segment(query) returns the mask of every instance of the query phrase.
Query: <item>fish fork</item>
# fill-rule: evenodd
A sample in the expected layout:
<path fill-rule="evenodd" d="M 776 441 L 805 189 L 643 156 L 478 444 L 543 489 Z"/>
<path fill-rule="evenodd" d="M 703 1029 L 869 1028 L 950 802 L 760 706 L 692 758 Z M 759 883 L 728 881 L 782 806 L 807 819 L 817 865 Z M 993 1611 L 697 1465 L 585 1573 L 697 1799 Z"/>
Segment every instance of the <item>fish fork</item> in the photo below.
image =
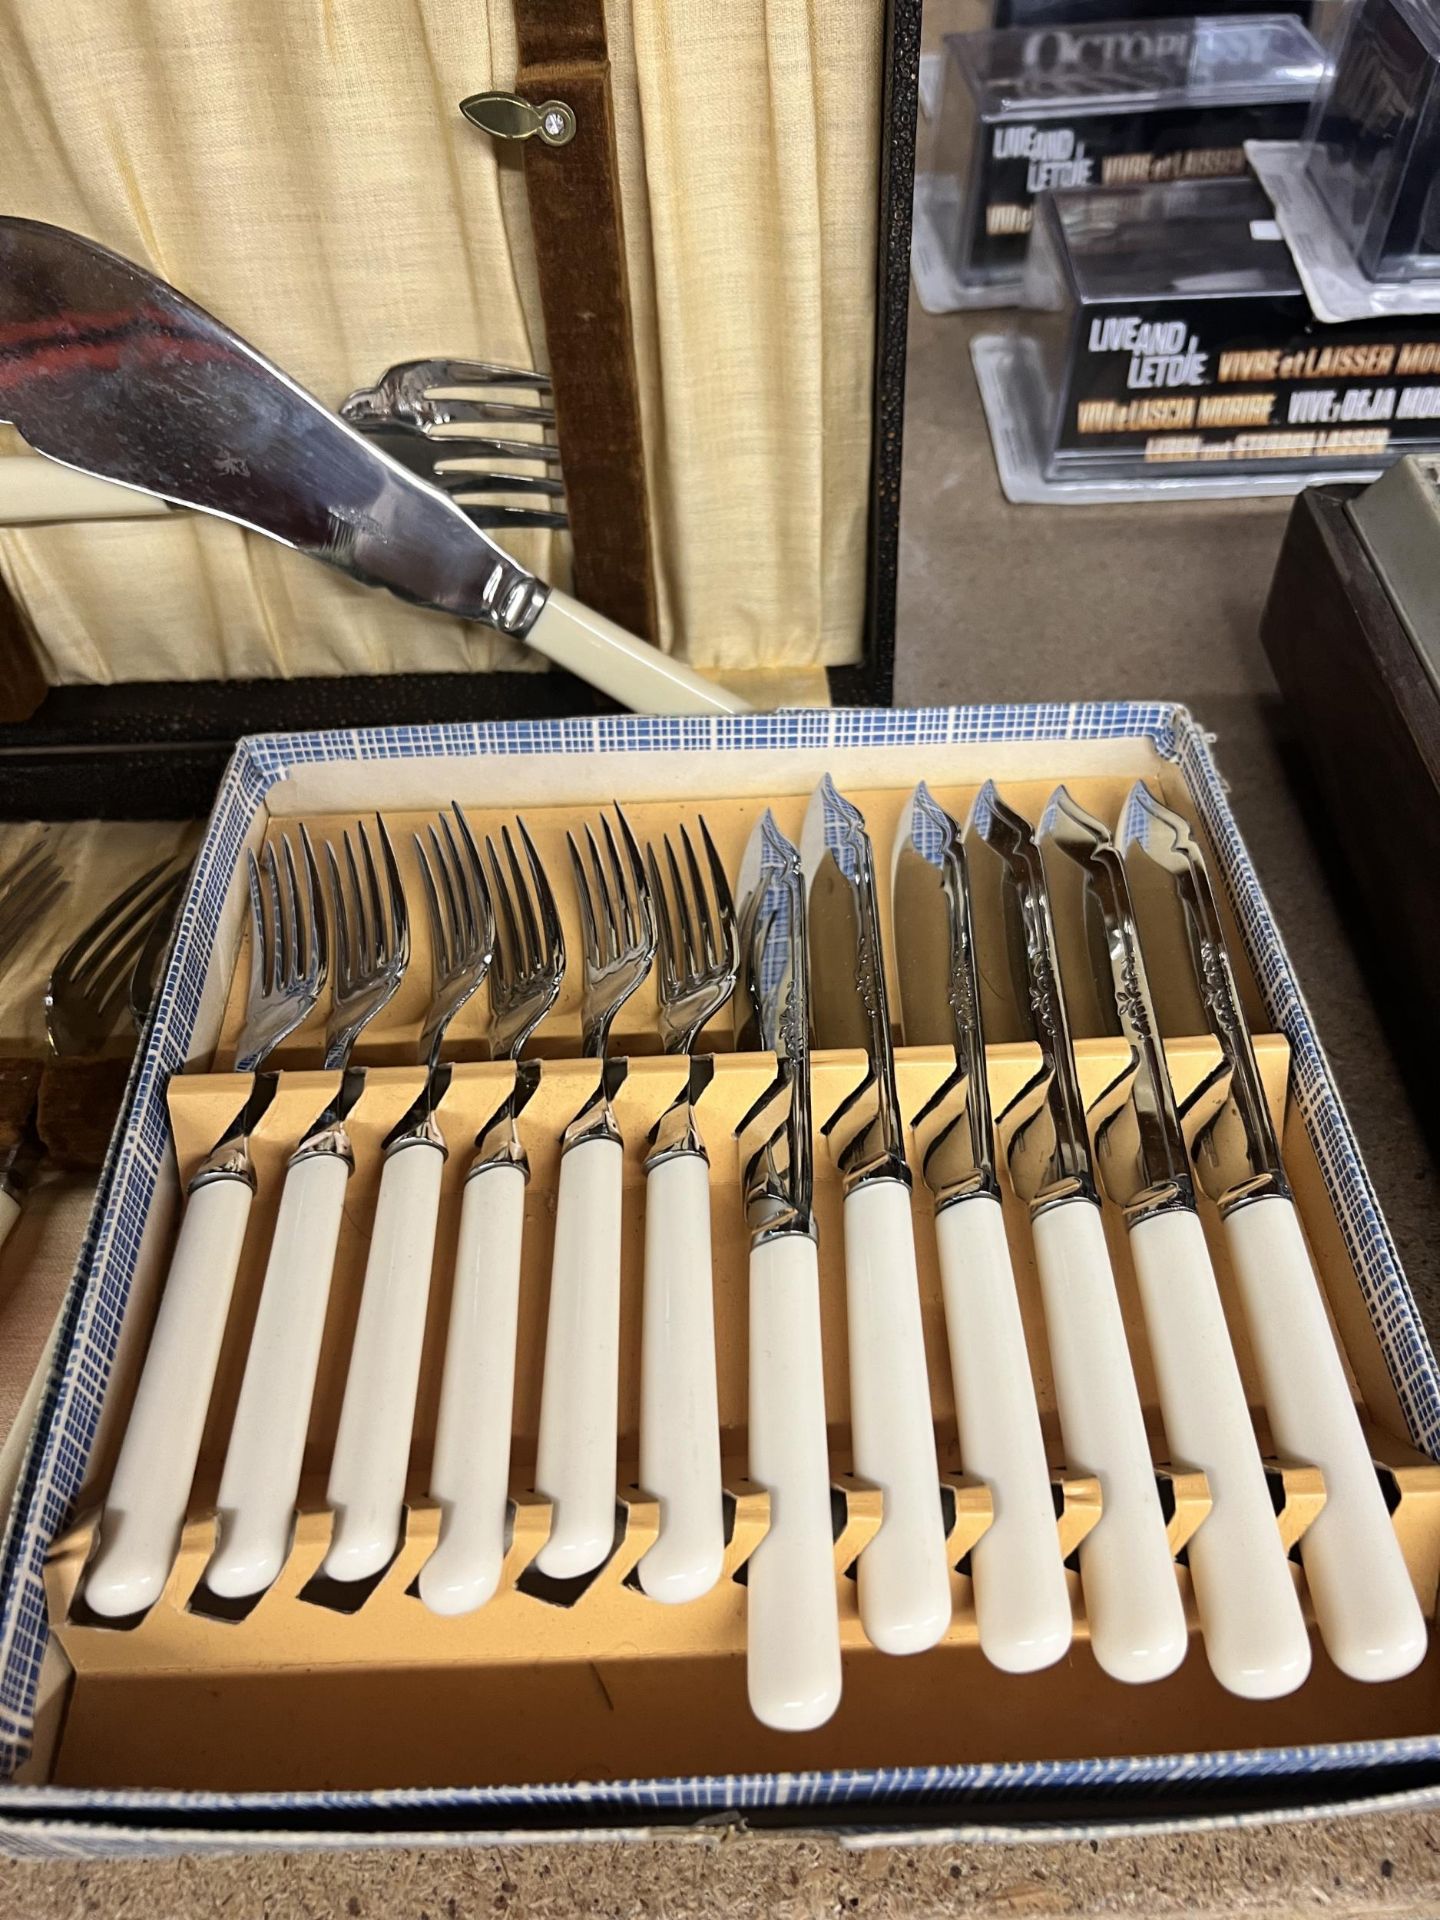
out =
<path fill-rule="evenodd" d="M 513 1090 L 479 1135 L 463 1198 L 430 1493 L 441 1508 L 440 1541 L 419 1575 L 420 1597 L 434 1612 L 451 1615 L 472 1611 L 493 1596 L 504 1560 L 525 1189 L 530 1166 L 515 1122 L 539 1083 L 539 1064 L 519 1060 L 524 1046 L 559 994 L 567 958 L 554 894 L 522 819 L 516 823 L 525 858 L 523 867 L 508 827 L 502 829 L 503 865 L 493 838 L 484 843 L 498 932 L 489 979 L 492 1059 L 517 1062 Z"/>
<path fill-rule="evenodd" d="M 713 1058 L 692 1058 L 697 1035 L 732 997 L 738 975 L 739 949 L 733 902 L 722 863 L 703 818 L 698 822 L 709 878 L 708 889 L 690 834 L 682 824 L 683 871 L 670 836 L 662 838 L 669 892 L 653 845 L 647 846 L 647 871 L 658 931 L 657 979 L 662 1040 L 667 1052 L 691 1057 L 686 1088 L 657 1124 L 647 1160 L 639 1466 L 641 1485 L 660 1502 L 660 1536 L 638 1564 L 637 1578 L 651 1599 L 682 1604 L 710 1590 L 720 1575 L 724 1552 L 724 1519 L 712 1287 L 709 1164 L 695 1106 L 714 1073 Z"/>
<path fill-rule="evenodd" d="M 343 867 L 333 842 L 325 845 L 334 953 L 332 996 L 323 1067 L 342 1074 L 335 1095 L 305 1134 L 288 1167 L 220 1485 L 218 1546 L 205 1575 L 208 1587 L 223 1598 L 239 1598 L 263 1592 L 274 1582 L 288 1553 L 345 1197 L 355 1160 L 346 1122 L 365 1085 L 365 1070 L 349 1065 L 360 1033 L 393 998 L 409 959 L 408 913 L 395 854 L 383 820 L 375 816 L 380 859 L 363 822 L 342 835 Z"/>
<path fill-rule="evenodd" d="M 439 1060 L 446 1028 L 481 984 L 491 964 L 495 943 L 494 919 L 480 856 L 464 814 L 452 803 L 453 824 L 446 814 L 415 838 L 429 925 L 432 993 L 419 1051 L 428 1073 L 420 1096 L 385 1144 L 381 1182 L 327 1494 L 334 1516 L 332 1539 L 321 1569 L 326 1578 L 349 1582 L 372 1578 L 389 1565 L 399 1540 L 440 1201 L 441 1176 L 448 1150 L 435 1111 L 449 1086 L 450 1068 Z"/>
<path fill-rule="evenodd" d="M 188 873 L 188 861 L 179 867 L 167 856 L 113 898 L 56 960 L 46 987 L 44 1000 L 48 1041 L 56 1057 L 96 1053 L 109 1038 L 126 1003 L 135 966 L 157 926 L 165 927 Z"/>
<path fill-rule="evenodd" d="M 584 975 L 582 1018 L 584 1055 L 601 1061 L 600 1085 L 565 1131 L 561 1156 L 536 1467 L 536 1487 L 553 1502 L 553 1530 L 534 1563 L 540 1573 L 555 1578 L 578 1578 L 603 1564 L 613 1545 L 616 1477 L 623 1146 L 612 1099 L 624 1077 L 624 1063 L 606 1058 L 614 1015 L 643 981 L 652 963 L 658 934 L 643 865 L 632 831 L 617 805 L 619 843 L 607 817 L 602 824 L 605 855 L 587 825 L 588 872 L 573 836 L 567 836 L 582 922 Z"/>
<path fill-rule="evenodd" d="M 37 922 L 58 900 L 69 885 L 54 854 L 43 838 L 36 841 L 0 874 L 0 961 L 4 961 Z"/>
<path fill-rule="evenodd" d="M 544 402 L 551 389 L 547 375 L 489 363 L 428 358 L 389 367 L 374 387 L 356 390 L 342 403 L 341 416 L 377 441 L 393 459 L 450 493 L 476 524 L 488 529 L 525 527 L 558 530 L 569 526 L 566 513 L 543 503 L 563 499 L 564 485 L 558 476 L 559 452 L 548 431 L 554 427 L 554 409 Z M 528 405 L 486 397 L 441 397 L 442 389 L 459 387 L 536 393 L 540 404 Z M 488 426 L 541 428 L 541 439 L 518 438 L 451 429 Z M 482 459 L 505 462 L 523 461 L 556 470 L 539 475 L 480 465 Z M 540 505 L 500 503 L 486 495 L 529 496 Z"/>
<path fill-rule="evenodd" d="M 258 1071 L 276 1047 L 302 1024 L 321 996 L 329 967 L 314 850 L 303 824 L 298 829 L 299 856 L 289 832 L 266 843 L 260 860 L 247 853 L 251 919 L 250 968 L 245 1019 L 237 1050 L 235 1072 L 256 1076 L 243 1108 L 189 1183 L 187 1206 L 101 1522 L 99 1544 L 86 1576 L 84 1599 L 93 1613 L 120 1618 L 146 1610 L 159 1597 L 173 1563 L 191 1489 L 255 1186 L 248 1139 L 275 1095 L 276 1076 Z"/>

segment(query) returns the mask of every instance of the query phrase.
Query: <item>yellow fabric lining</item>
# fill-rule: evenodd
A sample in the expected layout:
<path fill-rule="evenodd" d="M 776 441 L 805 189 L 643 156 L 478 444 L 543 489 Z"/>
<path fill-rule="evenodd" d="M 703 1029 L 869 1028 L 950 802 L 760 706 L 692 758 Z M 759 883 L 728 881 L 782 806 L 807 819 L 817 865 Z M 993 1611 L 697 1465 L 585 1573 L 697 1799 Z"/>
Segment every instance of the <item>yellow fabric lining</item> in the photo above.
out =
<path fill-rule="evenodd" d="M 543 366 L 544 346 L 520 160 L 462 121 L 461 96 L 514 83 L 515 20 L 500 0 L 206 0 L 13 0 L 0 14 L 0 165 L 5 210 L 72 226 L 153 267 L 221 316 L 331 405 L 394 361 L 440 353 Z M 876 0 L 609 0 L 609 27 L 664 642 L 701 665 L 736 668 L 844 662 L 859 655 L 868 502 L 881 8 Z M 0 575 L 25 610 L 55 682 L 457 670 L 521 664 L 520 651 L 486 630 L 418 611 L 218 522 L 176 518 L 8 531 L 0 536 Z M 520 533 L 509 542 L 519 558 L 562 586 L 570 573 L 564 537 Z"/>

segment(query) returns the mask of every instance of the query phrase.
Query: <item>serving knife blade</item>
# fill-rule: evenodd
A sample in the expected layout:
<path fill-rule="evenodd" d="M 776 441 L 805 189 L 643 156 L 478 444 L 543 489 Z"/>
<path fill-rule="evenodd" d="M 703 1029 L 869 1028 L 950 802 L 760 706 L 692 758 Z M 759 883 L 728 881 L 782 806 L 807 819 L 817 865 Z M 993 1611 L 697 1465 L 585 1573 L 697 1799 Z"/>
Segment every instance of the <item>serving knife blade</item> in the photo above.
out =
<path fill-rule="evenodd" d="M 751 834 L 739 876 L 741 965 L 733 1004 L 737 1052 L 767 1051 L 776 1055 L 775 1079 L 739 1126 L 742 1186 L 751 1242 L 749 1264 L 749 1439 L 751 1476 L 771 1493 L 771 1525 L 747 1564 L 747 1685 L 751 1709 L 766 1726 L 800 1731 L 824 1724 L 839 1705 L 842 1683 L 824 1389 L 818 1255 L 814 1214 L 806 917 L 800 856 L 767 809 Z"/>
<path fill-rule="evenodd" d="M 892 908 L 904 1039 L 908 1045 L 953 1047 L 956 1068 L 913 1123 L 924 1176 L 935 1198 L 935 1224 L 962 1464 L 991 1487 L 995 1517 L 970 1554 L 979 1638 L 987 1659 L 1007 1672 L 1032 1672 L 1058 1660 L 1071 1643 L 1073 1624 L 1038 1408 L 994 1165 L 993 1133 L 965 861 L 959 826 L 921 782 L 902 810 L 892 869 Z"/>
<path fill-rule="evenodd" d="M 801 836 L 815 1045 L 825 1049 L 863 1049 L 868 1071 L 822 1127 L 842 1177 L 853 1452 L 857 1474 L 881 1488 L 884 1502 L 881 1528 L 859 1557 L 857 1572 L 859 1611 L 868 1637 L 881 1651 L 896 1654 L 922 1651 L 938 1643 L 950 1621 L 951 1595 L 914 1242 L 910 1178 L 897 1092 L 872 846 L 862 817 L 826 774 L 813 792 Z"/>
<path fill-rule="evenodd" d="M 1117 837 L 1130 876 L 1143 935 L 1151 950 L 1173 956 L 1165 989 L 1182 1017 L 1197 1018 L 1218 1045 L 1221 1059 L 1189 1103 L 1205 1114 L 1191 1156 L 1202 1186 L 1220 1210 L 1276 1447 L 1288 1457 L 1317 1464 L 1325 1478 L 1326 1502 L 1299 1547 L 1322 1639 L 1333 1662 L 1354 1679 L 1380 1681 L 1411 1672 L 1426 1653 L 1426 1628 L 1387 1509 L 1300 1225 L 1228 953 L 1206 860 L 1188 821 L 1156 800 L 1142 781 L 1125 804 Z"/>
<path fill-rule="evenodd" d="M 37 452 L 83 472 L 236 522 L 411 602 L 488 625 L 529 645 L 626 704 L 654 713 L 740 711 L 746 703 L 552 588 L 510 558 L 442 492 L 408 471 L 326 408 L 240 337 L 161 279 L 80 235 L 38 221 L 0 215 L 0 413 Z"/>
<path fill-rule="evenodd" d="M 1081 1578 L 1095 1658 L 1112 1677 L 1133 1681 L 1160 1679 L 1179 1665 L 1187 1648 L 1187 1630 L 1093 1179 L 1085 1115 L 1074 1058 L 1042 860 L 1033 830 L 988 781 L 976 797 L 963 834 L 973 888 L 982 1017 L 1007 1039 L 1030 1039 L 1040 1048 L 1040 1070 L 1001 1118 L 1012 1126 L 1007 1155 L 1012 1182 L 1030 1210 L 1060 1418 L 1069 1465 L 1100 1478 L 1105 1495 L 1101 1519 L 1079 1548 Z"/>
<path fill-rule="evenodd" d="M 1115 1082 L 1097 1101 L 1096 1156 L 1107 1195 L 1124 1213 L 1172 1456 L 1207 1473 L 1213 1505 L 1189 1546 L 1188 1561 L 1209 1664 L 1224 1687 L 1248 1698 L 1271 1698 L 1294 1691 L 1310 1670 L 1309 1640 L 1273 1506 L 1204 1233 L 1195 1205 L 1188 1158 L 1154 1011 L 1125 870 L 1108 830 L 1061 787 L 1050 798 L 1038 835 L 1062 948 L 1065 992 L 1086 998 L 1099 1030 L 1120 1036 L 1130 1056 Z"/>

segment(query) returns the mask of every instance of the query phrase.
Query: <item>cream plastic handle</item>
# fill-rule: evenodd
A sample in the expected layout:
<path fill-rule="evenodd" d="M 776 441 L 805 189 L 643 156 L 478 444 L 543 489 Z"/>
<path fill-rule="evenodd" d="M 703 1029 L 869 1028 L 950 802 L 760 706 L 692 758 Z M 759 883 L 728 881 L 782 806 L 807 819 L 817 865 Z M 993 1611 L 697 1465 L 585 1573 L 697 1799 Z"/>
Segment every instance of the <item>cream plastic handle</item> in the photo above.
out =
<path fill-rule="evenodd" d="M 334 1516 L 331 1544 L 320 1571 L 341 1582 L 361 1580 L 377 1575 L 393 1558 L 400 1534 L 438 1216 L 445 1150 L 427 1141 L 414 1141 L 392 1148 L 384 1164 L 327 1494 Z"/>
<path fill-rule="evenodd" d="M 534 1562 L 540 1573 L 556 1578 L 575 1578 L 600 1567 L 613 1549 L 615 1523 L 623 1148 L 615 1138 L 594 1138 L 571 1146 L 561 1156 L 536 1466 L 536 1488 L 553 1503 L 552 1532 Z"/>
<path fill-rule="evenodd" d="M 344 1157 L 321 1153 L 298 1159 L 287 1171 L 219 1490 L 219 1540 L 205 1577 L 208 1587 L 222 1597 L 237 1598 L 265 1592 L 277 1577 L 290 1550 L 296 1501 L 350 1167 Z"/>
<path fill-rule="evenodd" d="M 663 1603 L 684 1603 L 709 1591 L 720 1577 L 725 1545 L 712 1281 L 709 1165 L 699 1153 L 677 1153 L 648 1172 L 645 1189 L 645 1257 L 641 1364 L 640 1483 L 660 1504 L 659 1538 L 639 1562 L 637 1576 L 645 1594 Z"/>
<path fill-rule="evenodd" d="M 526 1178 L 521 1166 L 497 1163 L 471 1173 L 464 1188 L 430 1492 L 441 1510 L 439 1542 L 418 1576 L 421 1600 L 434 1613 L 450 1616 L 468 1613 L 486 1603 L 497 1589 L 506 1550 L 510 1457 Z"/>
<path fill-rule="evenodd" d="M 1304 1680 L 1312 1663 L 1309 1637 L 1276 1518 L 1201 1222 L 1193 1210 L 1175 1210 L 1138 1222 L 1129 1235 L 1167 1436 L 1174 1461 L 1206 1471 L 1213 1505 L 1188 1545 L 1188 1562 L 1208 1661 L 1217 1679 L 1232 1693 L 1257 1700 L 1292 1693 Z"/>
<path fill-rule="evenodd" d="M 817 1247 L 807 1235 L 777 1235 L 751 1251 L 749 1274 L 749 1474 L 771 1494 L 770 1525 L 747 1564 L 747 1679 L 750 1708 L 765 1726 L 799 1732 L 825 1724 L 840 1705 L 842 1680 L 825 1409 Z"/>
<path fill-rule="evenodd" d="M 562 592 L 552 589 L 535 623 L 524 636 L 526 643 L 549 659 L 637 712 L 649 714 L 726 714 L 752 711 L 748 702 L 715 681 L 706 678 Z"/>
<path fill-rule="evenodd" d="M 1082 1586 L 1095 1659 L 1115 1679 L 1136 1683 L 1157 1680 L 1176 1670 L 1188 1650 L 1185 1613 L 1170 1548 L 1099 1207 L 1083 1198 L 1048 1207 L 1034 1218 L 1033 1229 L 1066 1462 L 1076 1472 L 1094 1475 L 1101 1483 L 1101 1518 L 1079 1548 Z"/>
<path fill-rule="evenodd" d="M 1326 1502 L 1302 1538 L 1301 1556 L 1324 1646 L 1333 1662 L 1354 1680 L 1388 1681 L 1413 1671 L 1427 1650 L 1426 1626 L 1373 1464 L 1293 1205 L 1288 1199 L 1264 1198 L 1237 1208 L 1226 1217 L 1225 1226 L 1275 1444 L 1284 1456 L 1320 1467 L 1325 1483 Z"/>
<path fill-rule="evenodd" d="M 143 1369 L 105 1505 L 98 1549 L 85 1576 L 84 1599 L 95 1614 L 119 1618 L 148 1608 L 159 1598 L 174 1562 L 194 1475 L 253 1196 L 247 1180 L 222 1176 L 202 1183 L 189 1196 Z"/>
<path fill-rule="evenodd" d="M 843 1207 L 851 1409 L 856 1474 L 883 1490 L 882 1525 L 860 1556 L 857 1569 L 859 1611 L 868 1639 L 882 1652 L 905 1655 L 933 1647 L 943 1635 L 951 1616 L 950 1578 L 918 1284 L 910 1188 L 898 1180 L 885 1179 L 859 1185 L 846 1196 Z"/>
<path fill-rule="evenodd" d="M 1033 1672 L 1055 1663 L 1072 1643 L 1073 1619 L 1037 1402 L 1001 1205 L 997 1199 L 979 1194 L 940 1209 L 935 1222 L 963 1469 L 988 1484 L 994 1505 L 994 1521 L 972 1550 L 971 1561 L 980 1645 L 991 1664 L 1008 1673 Z"/>
<path fill-rule="evenodd" d="M 81 473 L 40 456 L 28 455 L 0 455 L 0 526 L 156 517 L 173 511 L 165 501 L 92 475 Z"/>
<path fill-rule="evenodd" d="M 4 1246 L 21 1212 L 21 1203 L 15 1196 L 6 1191 L 0 1190 L 0 1249 Z"/>

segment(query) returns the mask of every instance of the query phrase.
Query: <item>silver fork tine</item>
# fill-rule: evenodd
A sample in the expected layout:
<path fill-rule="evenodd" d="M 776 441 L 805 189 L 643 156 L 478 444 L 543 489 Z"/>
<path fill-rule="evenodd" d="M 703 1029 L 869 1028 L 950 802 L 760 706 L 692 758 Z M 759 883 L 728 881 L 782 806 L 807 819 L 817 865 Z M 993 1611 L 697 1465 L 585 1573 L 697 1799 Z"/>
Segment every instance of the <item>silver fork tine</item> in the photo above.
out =
<path fill-rule="evenodd" d="M 627 947 L 633 945 L 639 936 L 636 914 L 609 819 L 606 815 L 601 822 L 614 883 L 617 912 L 617 931 L 622 944 Z"/>
<path fill-rule="evenodd" d="M 582 925 L 582 936 L 586 958 L 595 966 L 603 964 L 594 910 L 588 881 L 579 850 L 572 835 L 567 832 L 566 838 L 573 869 Z"/>
<path fill-rule="evenodd" d="M 697 960 L 703 964 L 714 964 L 718 957 L 709 902 L 696 855 L 689 833 L 682 823 L 680 832 L 696 908 L 699 940 L 695 949 Z"/>
<path fill-rule="evenodd" d="M 298 978 L 302 967 L 302 938 L 308 952 L 311 927 L 305 917 L 300 895 L 300 885 L 296 869 L 292 844 L 288 836 L 284 836 L 282 842 L 286 884 L 289 896 L 287 971 L 289 978 Z"/>
<path fill-rule="evenodd" d="M 156 903 L 174 884 L 173 861 L 167 858 L 150 869 L 107 905 L 103 911 L 76 939 L 57 962 L 57 968 L 70 968 L 78 972 L 93 964 L 98 955 L 103 954 L 108 942 L 126 938 L 136 927 L 148 925 Z"/>
<path fill-rule="evenodd" d="M 451 965 L 446 926 L 431 864 L 426 855 L 425 846 L 420 834 L 416 833 L 414 839 L 430 923 L 432 944 L 436 958 L 435 964 L 440 974 L 448 973 Z M 439 858 L 438 841 L 436 841 L 436 860 Z M 432 826 L 429 830 L 433 839 L 434 831 Z"/>
<path fill-rule="evenodd" d="M 380 964 L 388 944 L 389 930 L 371 839 L 362 822 L 356 824 L 363 854 L 365 876 L 368 887 L 368 900 L 371 918 L 371 946 L 368 958 L 371 964 Z"/>
<path fill-rule="evenodd" d="M 538 906 L 541 926 L 545 937 L 543 961 L 547 964 L 558 965 L 563 973 L 564 963 L 564 946 L 558 909 L 551 886 L 523 818 L 517 816 L 517 827 L 526 852 L 534 886 L 534 899 Z M 530 912 L 530 894 L 526 892 L 526 912 Z"/>
<path fill-rule="evenodd" d="M 69 884 L 53 860 L 27 871 L 0 903 L 0 952 L 4 951 L 24 934 L 56 900 Z"/>
<path fill-rule="evenodd" d="M 487 836 L 485 847 L 493 878 L 492 895 L 496 903 L 497 921 L 502 938 L 497 942 L 494 978 L 503 978 L 509 974 L 520 975 L 528 970 L 528 956 L 523 944 L 511 898 L 510 890 L 506 883 L 493 840 Z M 516 887 L 518 893 L 519 883 L 517 874 Z"/>
<path fill-rule="evenodd" d="M 655 936 L 654 916 L 638 844 L 624 814 L 616 802 L 614 807 L 627 857 L 631 886 L 630 891 L 635 911 L 637 937 L 653 947 Z"/>
<path fill-rule="evenodd" d="M 433 444 L 443 450 L 435 462 L 436 472 L 457 471 L 461 461 L 488 458 L 526 460 L 549 467 L 560 468 L 561 461 L 560 451 L 555 442 L 549 439 L 519 440 L 493 436 L 467 435 L 438 436 Z"/>
<path fill-rule="evenodd" d="M 676 938 L 672 926 L 669 903 L 652 845 L 646 847 L 647 872 L 651 891 L 655 901 L 658 938 L 657 954 L 661 998 L 673 992 L 676 984 L 675 965 Z"/>
<path fill-rule="evenodd" d="M 523 877 L 512 837 L 507 824 L 502 830 L 502 837 L 513 882 L 521 931 L 523 936 L 524 969 L 530 971 L 543 965 L 544 951 L 532 901 L 530 888 Z M 522 821 L 519 829 L 523 835 L 525 831 Z M 531 848 L 532 870 L 534 865 L 533 850 Z"/>

